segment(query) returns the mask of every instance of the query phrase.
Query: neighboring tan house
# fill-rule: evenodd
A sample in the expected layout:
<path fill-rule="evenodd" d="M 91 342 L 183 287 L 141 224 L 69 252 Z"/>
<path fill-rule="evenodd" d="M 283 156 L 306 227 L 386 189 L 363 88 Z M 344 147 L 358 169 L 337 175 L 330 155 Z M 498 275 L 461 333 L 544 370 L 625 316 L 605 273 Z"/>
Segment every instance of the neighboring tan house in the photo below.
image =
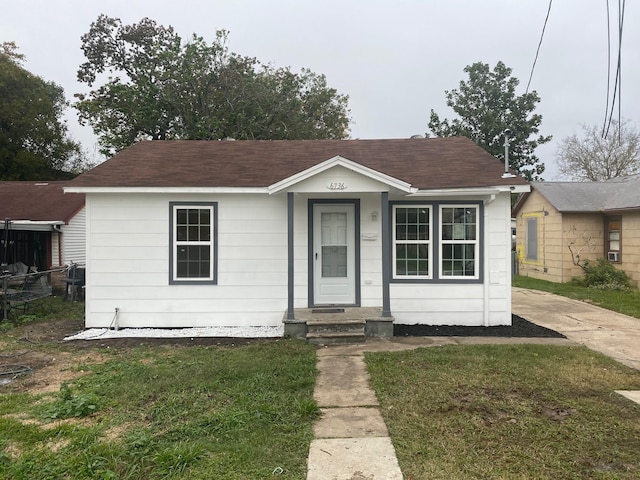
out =
<path fill-rule="evenodd" d="M 640 281 L 640 174 L 601 182 L 532 182 L 531 192 L 523 195 L 514 207 L 513 214 L 517 221 L 517 251 L 519 274 L 556 282 L 566 282 L 583 274 L 578 264 L 587 260 L 593 262 L 600 258 L 604 258 L 629 275 L 637 286 Z"/>
<path fill-rule="evenodd" d="M 395 323 L 445 325 L 507 325 L 511 324 L 510 194 L 529 191 L 528 183 L 521 177 L 504 174 L 503 164 L 467 138 L 384 140 L 230 141 L 141 141 L 73 180 L 64 191 L 86 194 L 87 222 L 86 327 L 109 327 L 117 314 L 119 327 L 274 326 L 285 324 L 285 334 L 298 320 L 301 309 L 330 307 L 373 308 Z"/>
<path fill-rule="evenodd" d="M 0 262 L 7 265 L 21 263 L 29 267 L 34 267 L 42 271 L 74 263 L 85 263 L 85 194 L 65 194 L 62 188 L 70 182 L 62 181 L 37 182 L 31 181 L 1 181 L 0 186 Z"/>

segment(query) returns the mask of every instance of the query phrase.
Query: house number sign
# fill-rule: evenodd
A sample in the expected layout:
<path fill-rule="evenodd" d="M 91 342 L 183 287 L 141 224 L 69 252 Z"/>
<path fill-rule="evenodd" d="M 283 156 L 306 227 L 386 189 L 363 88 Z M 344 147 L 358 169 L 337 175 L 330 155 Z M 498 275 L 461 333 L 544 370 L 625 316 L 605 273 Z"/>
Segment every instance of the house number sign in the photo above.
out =
<path fill-rule="evenodd" d="M 327 187 L 330 190 L 344 190 L 348 187 L 347 186 L 344 182 L 332 182 L 328 184 Z"/>

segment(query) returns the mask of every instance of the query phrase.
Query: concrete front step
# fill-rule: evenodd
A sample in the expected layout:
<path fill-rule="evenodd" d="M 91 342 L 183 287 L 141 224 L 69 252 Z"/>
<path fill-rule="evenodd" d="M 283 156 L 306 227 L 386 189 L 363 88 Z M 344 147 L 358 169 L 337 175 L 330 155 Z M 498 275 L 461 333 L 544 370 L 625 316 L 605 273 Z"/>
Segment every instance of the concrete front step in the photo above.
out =
<path fill-rule="evenodd" d="M 360 331 L 336 332 L 327 332 L 307 333 L 306 338 L 308 342 L 318 345 L 337 345 L 353 343 L 360 343 L 366 340 L 364 327 L 363 325 Z"/>
<path fill-rule="evenodd" d="M 326 344 L 362 343 L 367 337 L 388 338 L 393 337 L 393 317 L 383 317 L 381 308 L 377 307 L 346 307 L 295 309 L 293 319 L 289 318 L 286 311 L 283 319 L 285 335 L 295 338 L 306 339 L 311 343 Z"/>
<path fill-rule="evenodd" d="M 305 323 L 307 323 L 308 333 L 316 334 L 327 333 L 336 333 L 343 332 L 341 333 L 355 332 L 364 334 L 366 320 L 362 319 L 343 319 L 339 320 L 329 319 L 324 320 L 321 319 L 317 320 L 310 320 Z"/>

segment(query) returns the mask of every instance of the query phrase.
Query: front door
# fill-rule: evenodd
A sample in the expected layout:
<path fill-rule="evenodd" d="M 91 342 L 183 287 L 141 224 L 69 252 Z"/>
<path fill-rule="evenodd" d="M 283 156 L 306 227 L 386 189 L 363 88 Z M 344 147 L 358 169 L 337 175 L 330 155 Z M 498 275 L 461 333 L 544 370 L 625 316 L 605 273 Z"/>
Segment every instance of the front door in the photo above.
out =
<path fill-rule="evenodd" d="M 315 204 L 313 212 L 313 243 L 312 256 L 314 287 L 314 305 L 353 305 L 356 301 L 356 276 L 355 243 L 355 204 Z"/>

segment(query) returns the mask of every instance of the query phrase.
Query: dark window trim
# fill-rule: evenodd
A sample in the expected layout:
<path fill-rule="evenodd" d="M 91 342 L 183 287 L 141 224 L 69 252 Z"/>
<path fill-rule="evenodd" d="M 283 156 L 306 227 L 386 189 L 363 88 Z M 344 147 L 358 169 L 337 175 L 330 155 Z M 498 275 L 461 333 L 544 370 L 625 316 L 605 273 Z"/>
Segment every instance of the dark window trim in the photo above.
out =
<path fill-rule="evenodd" d="M 433 255 L 432 278 L 427 279 L 393 278 L 393 264 L 390 274 L 390 283 L 419 284 L 480 284 L 484 282 L 484 253 L 485 249 L 484 226 L 484 203 L 481 201 L 438 201 L 398 200 L 396 201 L 389 201 L 389 218 L 393 219 L 393 210 L 395 206 L 402 205 L 420 205 L 431 206 L 433 227 L 432 251 Z M 441 240 L 440 221 L 440 206 L 455 206 L 457 205 L 468 205 L 477 206 L 478 210 L 478 226 L 479 232 L 478 239 L 479 245 L 478 252 L 479 258 L 478 263 L 478 278 L 467 279 L 458 277 L 456 278 L 441 276 L 440 253 Z M 389 248 L 394 248 L 394 225 L 390 225 L 387 235 L 389 242 Z"/>
<path fill-rule="evenodd" d="M 217 285 L 218 253 L 218 202 L 195 202 L 173 201 L 169 203 L 169 285 L 201 285 L 206 284 L 213 285 Z M 212 223 L 213 221 L 213 236 L 212 241 L 213 245 L 212 272 L 212 279 L 200 280 L 195 279 L 181 280 L 174 279 L 174 211 L 175 207 L 205 207 L 212 208 L 213 214 Z"/>

